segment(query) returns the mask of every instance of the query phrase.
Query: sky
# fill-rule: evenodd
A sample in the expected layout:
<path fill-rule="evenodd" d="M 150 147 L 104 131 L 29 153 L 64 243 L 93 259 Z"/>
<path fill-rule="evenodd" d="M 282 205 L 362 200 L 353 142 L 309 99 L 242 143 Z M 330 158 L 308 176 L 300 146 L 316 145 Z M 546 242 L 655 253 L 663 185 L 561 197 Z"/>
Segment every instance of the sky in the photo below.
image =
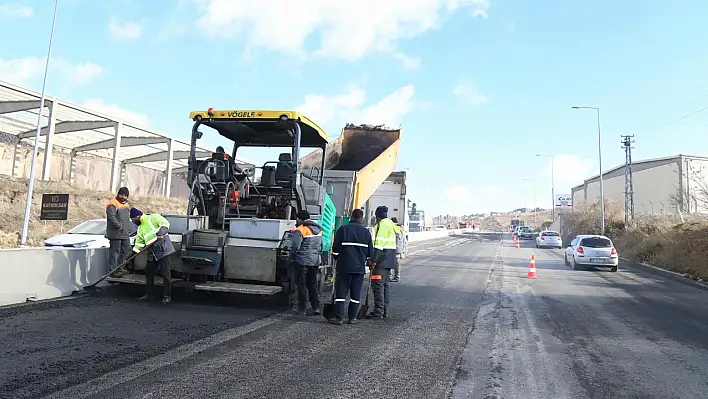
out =
<path fill-rule="evenodd" d="M 600 107 L 603 170 L 625 162 L 619 135 L 635 134 L 633 158 L 639 160 L 680 154 L 708 155 L 708 28 L 708 4 L 705 0 L 643 1 L 415 0 L 362 1 L 288 0 L 118 0 L 112 1 L 60 0 L 47 86 L 48 94 L 187 140 L 192 125 L 187 113 L 208 108 L 301 110 L 335 138 L 346 122 L 380 124 L 404 128 L 397 170 L 407 170 L 409 197 L 430 215 L 504 211 L 519 207 L 551 207 L 551 158 L 536 154 L 553 155 L 556 194 L 570 194 L 570 189 L 599 172 L 597 118 L 595 110 L 574 110 L 572 106 Z M 52 19 L 53 0 L 0 0 L 0 61 L 0 79 L 40 92 Z M 211 136 L 204 138 L 209 147 L 223 143 Z M 243 155 L 249 161 L 262 161 L 259 154 Z"/>

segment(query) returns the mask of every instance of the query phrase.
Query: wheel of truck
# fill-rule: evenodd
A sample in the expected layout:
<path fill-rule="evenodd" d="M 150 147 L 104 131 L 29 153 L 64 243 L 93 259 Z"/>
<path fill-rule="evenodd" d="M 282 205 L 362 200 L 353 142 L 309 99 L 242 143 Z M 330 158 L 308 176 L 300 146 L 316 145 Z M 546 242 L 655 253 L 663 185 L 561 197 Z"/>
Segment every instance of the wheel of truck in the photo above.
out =
<path fill-rule="evenodd" d="M 618 266 L 612 266 L 611 268 L 611 272 L 617 272 L 618 270 Z"/>

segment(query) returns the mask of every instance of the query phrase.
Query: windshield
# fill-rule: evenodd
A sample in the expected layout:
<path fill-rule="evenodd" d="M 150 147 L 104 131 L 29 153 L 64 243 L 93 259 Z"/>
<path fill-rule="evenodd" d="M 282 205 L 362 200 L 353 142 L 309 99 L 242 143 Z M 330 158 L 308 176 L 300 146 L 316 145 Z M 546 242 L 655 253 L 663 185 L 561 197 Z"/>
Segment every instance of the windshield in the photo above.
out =
<path fill-rule="evenodd" d="M 106 235 L 106 221 L 102 220 L 93 220 L 91 221 L 87 221 L 80 224 L 69 231 L 68 230 L 68 234 L 77 234 L 100 235 Z"/>
<path fill-rule="evenodd" d="M 609 248 L 613 246 L 610 240 L 606 238 L 596 237 L 590 238 L 583 238 L 580 245 L 585 247 L 594 248 Z"/>
<path fill-rule="evenodd" d="M 560 235 L 556 232 L 545 232 L 541 235 L 544 236 L 549 237 L 556 237 Z"/>
<path fill-rule="evenodd" d="M 518 229 L 521 231 L 530 231 L 531 229 L 532 228 L 525 226 L 523 226 Z"/>

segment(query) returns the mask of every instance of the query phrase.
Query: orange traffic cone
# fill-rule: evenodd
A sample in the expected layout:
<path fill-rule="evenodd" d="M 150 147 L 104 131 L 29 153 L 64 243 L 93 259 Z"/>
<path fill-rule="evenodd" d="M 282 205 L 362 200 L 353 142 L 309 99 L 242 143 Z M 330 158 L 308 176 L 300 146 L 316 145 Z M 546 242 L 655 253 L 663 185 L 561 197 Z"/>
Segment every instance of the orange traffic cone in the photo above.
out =
<path fill-rule="evenodd" d="M 520 248 L 519 241 L 517 240 L 515 241 L 516 245 L 516 248 Z"/>
<path fill-rule="evenodd" d="M 533 255 L 532 254 L 530 262 L 528 276 L 526 276 L 530 279 L 536 279 L 538 278 L 536 274 L 536 267 L 535 256 Z"/>

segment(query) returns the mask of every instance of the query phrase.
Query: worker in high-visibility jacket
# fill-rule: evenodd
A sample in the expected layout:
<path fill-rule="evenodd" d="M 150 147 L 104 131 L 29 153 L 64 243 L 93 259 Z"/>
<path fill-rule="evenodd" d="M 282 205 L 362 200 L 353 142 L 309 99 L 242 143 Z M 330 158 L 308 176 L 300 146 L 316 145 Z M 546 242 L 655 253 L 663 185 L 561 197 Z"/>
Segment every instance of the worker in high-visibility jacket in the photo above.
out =
<path fill-rule="evenodd" d="M 374 310 L 364 317 L 369 319 L 382 319 L 390 314 L 389 297 L 389 276 L 391 271 L 396 265 L 396 226 L 388 217 L 388 208 L 385 206 L 378 206 L 375 212 L 376 224 L 372 232 L 374 249 L 374 256 L 370 262 L 371 276 L 371 285 L 374 296 Z"/>
<path fill-rule="evenodd" d="M 148 245 L 153 244 L 150 250 L 147 264 L 145 269 L 147 289 L 145 295 L 140 298 L 142 300 L 154 300 L 154 281 L 156 273 L 159 271 L 163 281 L 163 296 L 162 303 L 167 304 L 171 302 L 171 284 L 170 255 L 175 254 L 175 249 L 169 238 L 168 232 L 170 225 L 168 221 L 162 216 L 158 214 L 144 214 L 136 208 L 132 208 L 130 214 L 131 219 L 138 225 L 138 229 L 133 250 L 135 252 L 142 252 Z"/>

